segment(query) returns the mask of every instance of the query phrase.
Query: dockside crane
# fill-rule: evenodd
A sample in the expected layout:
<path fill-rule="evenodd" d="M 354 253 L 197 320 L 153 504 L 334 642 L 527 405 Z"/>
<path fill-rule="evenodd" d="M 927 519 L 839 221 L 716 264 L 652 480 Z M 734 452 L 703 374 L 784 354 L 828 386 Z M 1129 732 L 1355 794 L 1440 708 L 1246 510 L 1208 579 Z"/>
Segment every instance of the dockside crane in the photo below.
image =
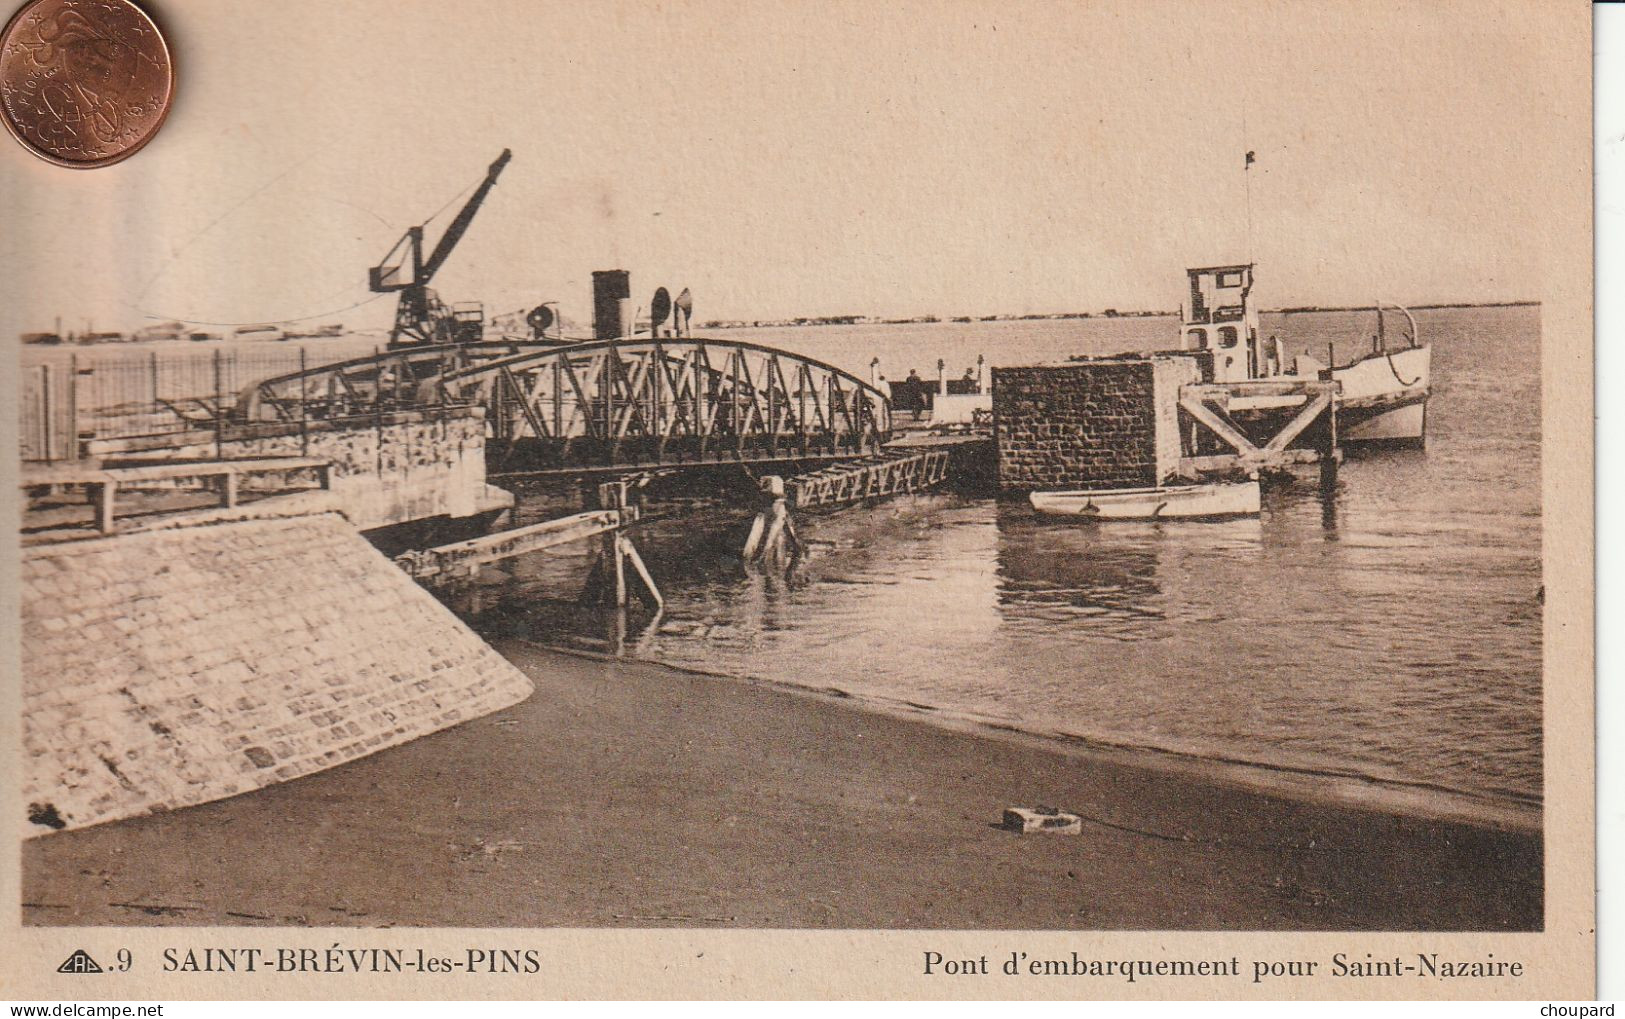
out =
<path fill-rule="evenodd" d="M 483 336 L 484 308 L 479 302 L 462 302 L 448 307 L 428 285 L 468 228 L 512 154 L 505 148 L 489 168 L 486 176 L 449 225 L 426 258 L 423 254 L 423 225 L 413 226 L 397 241 L 383 261 L 369 270 L 369 288 L 376 293 L 399 292 L 400 296 L 389 344 L 391 349 L 432 344 L 465 343 L 478 342 Z"/>

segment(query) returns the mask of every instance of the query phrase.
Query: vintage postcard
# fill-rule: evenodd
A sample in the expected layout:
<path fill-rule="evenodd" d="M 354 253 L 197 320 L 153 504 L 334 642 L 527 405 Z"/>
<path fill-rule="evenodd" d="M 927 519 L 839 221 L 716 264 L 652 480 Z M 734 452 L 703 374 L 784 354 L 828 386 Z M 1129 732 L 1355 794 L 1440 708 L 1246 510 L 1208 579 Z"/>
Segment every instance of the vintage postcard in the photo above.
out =
<path fill-rule="evenodd" d="M 16 0 L 0 48 L 0 304 L 17 535 L 5 558 L 5 943 L 0 983 L 12 998 L 1588 998 L 1594 996 L 1590 9 L 1582 3 L 1101 2 L 239 2 Z"/>

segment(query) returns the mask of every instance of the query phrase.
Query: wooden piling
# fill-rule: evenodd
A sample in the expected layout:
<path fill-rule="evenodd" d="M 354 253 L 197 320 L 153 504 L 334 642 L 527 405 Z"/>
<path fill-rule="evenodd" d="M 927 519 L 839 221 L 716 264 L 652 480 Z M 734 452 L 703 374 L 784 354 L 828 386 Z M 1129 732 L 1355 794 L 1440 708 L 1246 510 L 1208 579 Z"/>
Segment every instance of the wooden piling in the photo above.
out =
<path fill-rule="evenodd" d="M 106 480 L 89 486 L 95 501 L 95 521 L 97 530 L 104 534 L 112 534 L 115 529 L 115 505 L 117 482 L 112 480 Z"/>

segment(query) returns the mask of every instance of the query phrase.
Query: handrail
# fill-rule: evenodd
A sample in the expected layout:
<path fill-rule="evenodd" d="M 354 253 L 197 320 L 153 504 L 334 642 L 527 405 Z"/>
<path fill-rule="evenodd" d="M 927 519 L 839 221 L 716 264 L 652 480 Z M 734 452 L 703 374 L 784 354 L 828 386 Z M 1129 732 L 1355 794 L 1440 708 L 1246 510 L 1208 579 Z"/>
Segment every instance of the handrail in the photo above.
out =
<path fill-rule="evenodd" d="M 187 478 L 202 478 L 322 468 L 332 465 L 328 459 L 311 457 L 271 457 L 245 460 L 218 461 L 174 462 L 124 467 L 78 467 L 71 465 L 60 465 L 47 468 L 23 467 L 19 477 L 20 487 L 55 484 L 66 485 L 110 482 L 133 482 Z"/>
<path fill-rule="evenodd" d="M 310 469 L 316 470 L 321 489 L 331 489 L 332 463 L 326 459 L 306 457 L 285 457 L 229 461 L 206 461 L 144 465 L 134 467 L 100 468 L 55 467 L 42 470 L 23 469 L 19 476 L 20 486 L 25 487 L 44 485 L 84 485 L 89 489 L 94 503 L 96 529 L 105 535 L 116 531 L 116 495 L 119 484 L 182 478 L 220 478 L 220 507 L 233 509 L 238 503 L 239 479 L 246 475 Z"/>

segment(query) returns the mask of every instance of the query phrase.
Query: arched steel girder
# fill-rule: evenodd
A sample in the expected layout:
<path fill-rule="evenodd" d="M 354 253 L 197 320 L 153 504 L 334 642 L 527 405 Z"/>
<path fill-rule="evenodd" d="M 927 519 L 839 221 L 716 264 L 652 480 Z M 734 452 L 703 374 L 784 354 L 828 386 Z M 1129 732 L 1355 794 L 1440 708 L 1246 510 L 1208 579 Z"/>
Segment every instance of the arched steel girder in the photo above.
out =
<path fill-rule="evenodd" d="M 426 379 L 419 386 L 419 403 L 479 403 L 485 406 L 492 439 L 550 448 L 558 463 L 671 463 L 773 458 L 791 454 L 844 454 L 877 448 L 890 436 L 890 404 L 880 391 L 834 365 L 777 348 L 745 341 L 695 338 L 588 341 L 469 364 Z"/>
<path fill-rule="evenodd" d="M 468 344 L 444 344 L 400 349 L 331 363 L 256 381 L 240 391 L 231 415 L 234 423 L 293 422 L 305 419 L 337 419 L 389 409 L 409 409 L 417 403 L 419 381 L 457 368 L 514 355 L 526 349 L 527 345 L 510 341 Z"/>
<path fill-rule="evenodd" d="M 539 465 L 563 467 L 772 459 L 795 455 L 846 455 L 876 449 L 890 436 L 890 402 L 878 389 L 831 364 L 747 340 L 626 338 L 548 346 L 505 342 L 400 349 L 260 380 L 242 390 L 232 416 L 238 423 L 329 421 L 440 406 L 484 406 L 491 438 L 505 445 L 505 455 L 522 444 Z"/>

